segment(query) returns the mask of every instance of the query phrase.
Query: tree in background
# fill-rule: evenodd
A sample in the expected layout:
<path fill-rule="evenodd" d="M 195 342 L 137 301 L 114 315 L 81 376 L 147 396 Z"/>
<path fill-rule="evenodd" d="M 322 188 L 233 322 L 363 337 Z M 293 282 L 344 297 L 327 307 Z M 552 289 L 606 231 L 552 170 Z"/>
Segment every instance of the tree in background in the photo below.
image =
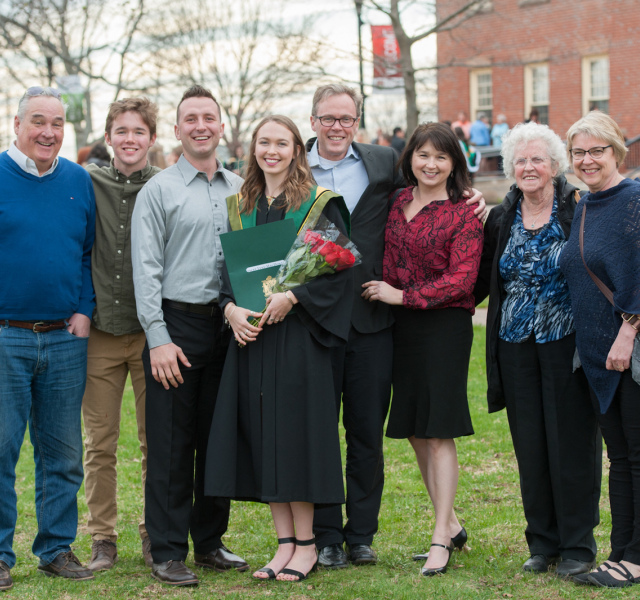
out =
<path fill-rule="evenodd" d="M 315 86 L 324 75 L 323 67 L 330 55 L 330 48 L 311 36 L 312 22 L 308 19 L 297 19 L 288 12 L 288 19 L 282 19 L 286 6 L 284 2 L 267 4 L 258 0 L 244 0 L 240 2 L 221 2 L 217 0 L 195 0 L 185 3 L 169 0 L 162 5 L 154 8 L 153 18 L 144 23 L 151 47 L 149 73 L 156 73 L 156 85 L 177 98 L 184 88 L 196 83 L 211 88 L 220 104 L 226 124 L 224 138 L 231 155 L 248 138 L 254 125 L 272 110 L 287 110 L 276 106 L 276 101 L 287 102 L 302 92 L 307 92 L 311 83 Z"/>
<path fill-rule="evenodd" d="M 380 11 L 389 17 L 400 49 L 402 70 L 406 103 L 406 131 L 410 135 L 418 125 L 420 112 L 418 107 L 416 86 L 420 72 L 429 71 L 438 67 L 434 65 L 415 69 L 412 54 L 412 48 L 414 44 L 436 33 L 454 29 L 486 8 L 490 0 L 465 0 L 461 2 L 450 2 L 437 13 L 444 13 L 440 18 L 436 18 L 436 2 L 432 1 L 400 0 L 390 0 L 386 2 L 379 0 L 365 0 L 364 6 Z M 424 8 L 432 18 L 425 19 L 427 26 L 415 28 L 412 23 L 408 24 L 403 23 L 403 13 L 408 6 L 418 6 Z M 453 4 L 457 4 L 456 8 L 448 8 Z M 409 30 L 415 30 L 410 35 Z"/>
<path fill-rule="evenodd" d="M 123 90 L 138 90 L 137 83 L 138 71 L 134 43 L 141 22 L 145 16 L 145 0 L 31 0 L 10 0 L 0 2 L 0 62 L 11 81 L 25 89 L 29 80 L 51 81 L 56 76 L 81 76 L 84 89 L 84 121 L 74 124 L 77 148 L 84 146 L 93 132 L 92 93 L 95 84 L 102 83 L 101 88 L 107 88 L 115 101 Z"/>

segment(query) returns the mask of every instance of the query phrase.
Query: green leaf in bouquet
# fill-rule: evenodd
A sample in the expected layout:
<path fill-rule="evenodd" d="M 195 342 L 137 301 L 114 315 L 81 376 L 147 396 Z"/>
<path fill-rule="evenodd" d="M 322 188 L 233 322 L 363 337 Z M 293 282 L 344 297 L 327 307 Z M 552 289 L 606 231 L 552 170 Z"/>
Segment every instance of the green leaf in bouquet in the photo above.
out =
<path fill-rule="evenodd" d="M 292 252 L 288 258 L 286 262 L 285 268 L 290 265 L 295 265 L 304 255 L 307 249 L 307 246 L 301 246 Z"/>

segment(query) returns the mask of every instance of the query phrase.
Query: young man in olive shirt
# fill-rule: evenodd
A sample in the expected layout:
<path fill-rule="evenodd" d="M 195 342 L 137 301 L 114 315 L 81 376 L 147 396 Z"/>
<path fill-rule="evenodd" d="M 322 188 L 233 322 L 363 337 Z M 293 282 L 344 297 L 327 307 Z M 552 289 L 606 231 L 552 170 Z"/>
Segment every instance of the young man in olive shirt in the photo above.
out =
<path fill-rule="evenodd" d="M 141 356 L 145 342 L 145 335 L 137 317 L 132 274 L 131 249 L 131 218 L 138 192 L 160 169 L 149 164 L 147 156 L 156 139 L 157 106 L 145 98 L 130 98 L 111 103 L 106 121 L 105 140 L 113 148 L 114 158 L 109 167 L 88 166 L 88 170 L 93 181 L 96 198 L 96 239 L 92 253 L 92 277 L 96 295 L 96 309 L 93 316 L 88 349 L 87 385 L 83 401 L 83 414 L 85 430 L 85 489 L 89 515 L 88 526 L 93 542 L 90 569 L 94 571 L 109 570 L 117 560 L 116 534 L 117 507 L 116 502 L 117 480 L 116 459 L 124 385 L 130 373 L 134 392 L 138 435 L 141 453 L 142 491 L 145 485 L 147 452 L 145 428 L 145 379 Z M 139 525 L 143 555 L 149 567 L 151 563 L 150 546 L 143 518 Z"/>

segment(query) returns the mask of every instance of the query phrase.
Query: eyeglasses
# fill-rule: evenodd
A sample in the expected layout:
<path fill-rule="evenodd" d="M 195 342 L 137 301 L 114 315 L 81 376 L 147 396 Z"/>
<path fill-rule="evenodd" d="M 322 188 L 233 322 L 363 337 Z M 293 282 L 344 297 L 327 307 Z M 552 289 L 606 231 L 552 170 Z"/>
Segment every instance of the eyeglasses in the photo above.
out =
<path fill-rule="evenodd" d="M 333 126 L 336 121 L 340 122 L 341 126 L 348 128 L 352 127 L 357 120 L 357 118 L 349 117 L 345 117 L 337 118 L 330 116 L 315 116 L 316 120 L 317 118 L 323 126 L 329 127 Z"/>
<path fill-rule="evenodd" d="M 547 157 L 535 156 L 528 158 L 524 158 L 522 157 L 514 160 L 513 163 L 514 166 L 524 168 L 529 160 L 533 166 L 538 166 L 544 163 L 547 159 Z"/>
<path fill-rule="evenodd" d="M 57 99 L 61 100 L 61 93 L 57 89 L 50 87 L 32 86 L 25 91 L 24 97 L 32 97 L 44 95 L 55 97 Z"/>
<path fill-rule="evenodd" d="M 603 155 L 605 150 L 612 147 L 612 145 L 608 145 L 606 146 L 597 146 L 587 150 L 581 149 L 579 148 L 570 150 L 570 154 L 574 160 L 579 160 L 584 159 L 586 153 L 588 153 L 592 158 L 597 159 L 601 158 Z"/>

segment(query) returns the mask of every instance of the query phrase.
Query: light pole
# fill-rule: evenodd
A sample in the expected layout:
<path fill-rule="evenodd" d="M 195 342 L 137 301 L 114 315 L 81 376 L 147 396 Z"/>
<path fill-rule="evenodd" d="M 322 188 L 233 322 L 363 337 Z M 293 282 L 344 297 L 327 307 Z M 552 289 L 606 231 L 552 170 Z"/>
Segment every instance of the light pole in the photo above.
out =
<path fill-rule="evenodd" d="M 359 66 L 359 70 L 360 90 L 363 102 L 362 107 L 362 111 L 360 123 L 360 129 L 366 129 L 365 118 L 365 100 L 363 72 L 362 42 L 361 28 L 363 24 L 362 15 L 363 0 L 354 0 L 358 19 L 358 44 Z"/>

